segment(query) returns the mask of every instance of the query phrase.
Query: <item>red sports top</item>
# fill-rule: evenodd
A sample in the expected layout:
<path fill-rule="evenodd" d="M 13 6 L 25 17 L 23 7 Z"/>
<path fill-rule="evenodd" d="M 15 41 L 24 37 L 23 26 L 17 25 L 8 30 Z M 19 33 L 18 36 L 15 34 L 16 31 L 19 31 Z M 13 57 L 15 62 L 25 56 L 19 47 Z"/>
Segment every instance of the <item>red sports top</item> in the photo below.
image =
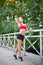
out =
<path fill-rule="evenodd" d="M 26 29 L 27 28 L 26 24 L 20 24 L 19 29 Z"/>

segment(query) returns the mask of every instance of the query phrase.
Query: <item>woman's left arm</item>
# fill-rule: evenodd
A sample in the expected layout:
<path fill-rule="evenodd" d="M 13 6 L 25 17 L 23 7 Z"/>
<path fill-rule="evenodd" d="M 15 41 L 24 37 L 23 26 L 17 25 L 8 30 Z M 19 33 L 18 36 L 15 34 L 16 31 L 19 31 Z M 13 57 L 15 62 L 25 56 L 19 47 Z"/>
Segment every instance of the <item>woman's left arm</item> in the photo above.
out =
<path fill-rule="evenodd" d="M 27 26 L 26 30 L 30 32 L 34 32 L 35 31 L 31 29 L 31 31 Z"/>

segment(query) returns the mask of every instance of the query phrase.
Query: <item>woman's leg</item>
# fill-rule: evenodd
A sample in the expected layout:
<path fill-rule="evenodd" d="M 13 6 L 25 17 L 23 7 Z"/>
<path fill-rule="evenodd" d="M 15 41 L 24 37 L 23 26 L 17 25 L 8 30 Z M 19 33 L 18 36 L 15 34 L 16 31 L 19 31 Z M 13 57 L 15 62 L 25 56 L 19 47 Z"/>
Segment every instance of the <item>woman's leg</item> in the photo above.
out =
<path fill-rule="evenodd" d="M 18 42 L 18 55 L 19 59 L 21 59 L 22 62 L 23 60 L 21 54 L 21 47 L 23 42 L 20 40 L 16 41 Z"/>
<path fill-rule="evenodd" d="M 18 47 L 16 47 L 15 51 L 15 55 L 16 55 L 18 51 Z"/>
<path fill-rule="evenodd" d="M 17 55 L 18 48 L 16 48 L 15 51 L 14 55 L 12 56 L 16 58 L 14 59 L 17 59 L 16 53 Z"/>
<path fill-rule="evenodd" d="M 21 40 L 17 40 L 18 44 L 17 46 L 18 48 L 18 56 L 21 56 L 21 51 L 22 41 Z"/>
<path fill-rule="evenodd" d="M 15 56 L 18 52 L 18 55 L 21 55 L 21 51 L 22 41 L 21 40 L 17 40 L 17 44 L 18 43 L 16 48 L 15 51 Z"/>
<path fill-rule="evenodd" d="M 18 51 L 18 47 L 16 47 L 15 51 L 13 52 L 15 52 L 13 56 L 13 58 L 14 56 L 16 60 L 17 59 L 17 55 L 16 57 Z"/>
<path fill-rule="evenodd" d="M 18 43 L 16 50 L 15 48 L 15 52 L 14 56 L 16 60 L 17 58 L 16 54 L 18 53 L 18 57 L 22 60 L 20 61 L 23 61 L 21 54 L 21 50 L 22 42 L 21 40 L 17 40 L 17 44 Z"/>

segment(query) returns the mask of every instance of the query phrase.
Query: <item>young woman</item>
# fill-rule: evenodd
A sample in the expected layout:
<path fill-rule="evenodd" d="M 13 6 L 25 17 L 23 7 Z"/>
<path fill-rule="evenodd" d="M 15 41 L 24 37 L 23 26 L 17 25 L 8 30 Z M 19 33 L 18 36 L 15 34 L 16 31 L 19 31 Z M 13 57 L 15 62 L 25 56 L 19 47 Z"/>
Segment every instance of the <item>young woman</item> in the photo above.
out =
<path fill-rule="evenodd" d="M 17 56 L 16 56 L 18 53 L 18 57 L 22 60 L 20 61 L 23 61 L 21 54 L 21 48 L 24 38 L 26 30 L 30 31 L 31 33 L 32 31 L 28 29 L 23 19 L 21 18 L 23 17 L 18 17 L 20 18 L 15 18 L 16 24 L 17 22 L 18 27 L 20 30 L 20 31 L 17 37 L 17 42 L 18 44 L 16 49 L 15 50 L 15 54 L 12 56 L 16 57 L 14 58 L 17 59 Z"/>

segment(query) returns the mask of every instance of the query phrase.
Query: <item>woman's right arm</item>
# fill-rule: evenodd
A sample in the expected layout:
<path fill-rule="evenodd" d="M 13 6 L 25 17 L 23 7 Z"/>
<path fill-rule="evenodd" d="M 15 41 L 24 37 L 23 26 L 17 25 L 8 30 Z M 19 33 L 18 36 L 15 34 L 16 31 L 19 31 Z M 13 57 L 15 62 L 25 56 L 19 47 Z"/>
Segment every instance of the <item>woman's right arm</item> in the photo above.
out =
<path fill-rule="evenodd" d="M 18 22 L 18 18 L 15 18 L 15 20 L 18 26 L 21 24 Z"/>

